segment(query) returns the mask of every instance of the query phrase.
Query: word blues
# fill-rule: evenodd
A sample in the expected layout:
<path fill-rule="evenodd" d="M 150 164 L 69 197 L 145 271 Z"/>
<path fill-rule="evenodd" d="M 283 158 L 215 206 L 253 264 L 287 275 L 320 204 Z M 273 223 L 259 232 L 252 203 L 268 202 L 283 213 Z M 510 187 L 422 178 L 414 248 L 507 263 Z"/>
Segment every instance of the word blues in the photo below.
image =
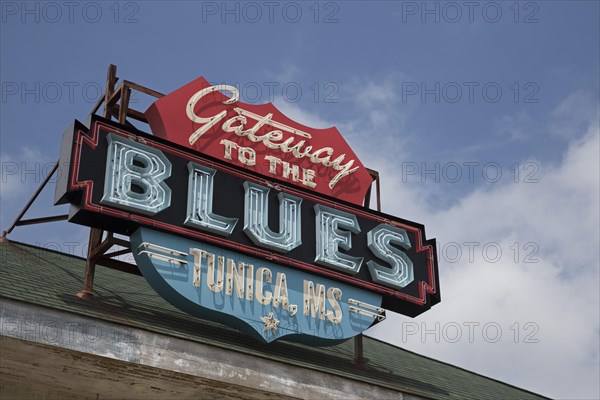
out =
<path fill-rule="evenodd" d="M 243 215 L 221 215 L 214 211 L 214 198 L 217 170 L 191 161 L 187 163 L 187 203 L 184 220 L 181 224 L 193 229 L 207 232 L 227 238 L 241 229 L 255 246 L 284 254 L 302 246 L 302 224 L 314 221 L 315 253 L 312 262 L 349 275 L 357 275 L 360 271 L 365 257 L 356 257 L 347 253 L 352 247 L 353 236 L 361 232 L 357 217 L 347 212 L 320 204 L 302 208 L 303 199 L 280 190 L 277 194 L 279 226 L 276 230 L 269 227 L 269 198 L 270 188 L 248 181 L 243 182 Z M 173 166 L 164 153 L 155 148 L 111 133 L 107 135 L 108 147 L 103 194 L 99 203 L 152 217 L 171 208 L 172 191 L 167 182 L 173 173 Z M 404 288 L 414 280 L 413 264 L 405 252 L 413 246 L 405 230 L 389 224 L 381 223 L 366 233 L 367 246 L 373 259 L 366 262 L 372 281 L 394 289 Z"/>

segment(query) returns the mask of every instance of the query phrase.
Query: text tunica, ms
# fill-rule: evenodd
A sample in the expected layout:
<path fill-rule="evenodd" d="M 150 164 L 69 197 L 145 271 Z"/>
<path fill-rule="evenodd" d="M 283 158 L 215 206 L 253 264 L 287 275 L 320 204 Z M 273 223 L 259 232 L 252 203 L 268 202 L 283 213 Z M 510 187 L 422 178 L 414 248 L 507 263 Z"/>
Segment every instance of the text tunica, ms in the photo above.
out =
<path fill-rule="evenodd" d="M 288 312 L 293 317 L 297 312 L 297 304 L 290 304 L 286 273 L 277 272 L 273 290 L 267 290 L 266 286 L 270 287 L 273 280 L 273 272 L 268 268 L 262 267 L 255 268 L 254 265 L 242 262 L 237 263 L 232 259 L 221 256 L 196 248 L 191 248 L 190 253 L 194 258 L 193 285 L 199 289 L 202 285 L 202 279 L 203 271 L 206 270 L 206 287 L 213 292 L 218 293 L 224 291 L 227 296 L 235 295 L 243 301 L 256 301 L 263 305 L 272 305 Z M 342 298 L 342 290 L 336 287 L 326 288 L 323 284 L 315 283 L 310 280 L 304 280 L 303 289 L 303 314 L 307 317 L 326 319 L 337 325 L 342 321 L 342 311 L 339 302 Z M 332 310 L 327 310 L 328 306 Z"/>

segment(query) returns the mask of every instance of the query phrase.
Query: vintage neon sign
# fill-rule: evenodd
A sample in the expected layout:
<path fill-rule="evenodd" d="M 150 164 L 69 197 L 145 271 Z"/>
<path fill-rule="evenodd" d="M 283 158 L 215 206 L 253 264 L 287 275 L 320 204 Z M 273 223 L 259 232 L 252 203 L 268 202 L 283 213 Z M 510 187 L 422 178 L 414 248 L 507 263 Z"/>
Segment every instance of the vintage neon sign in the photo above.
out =
<path fill-rule="evenodd" d="M 336 128 L 320 129 L 309 128 L 289 119 L 270 103 L 261 105 L 247 104 L 239 101 L 239 92 L 236 87 L 229 85 L 212 85 L 202 77 L 156 101 L 145 113 L 154 134 L 161 137 L 263 175 L 271 179 L 276 178 L 327 195 L 361 205 L 372 180 L 368 172 Z M 220 91 L 230 92 L 229 97 Z"/>
<path fill-rule="evenodd" d="M 194 81 L 206 86 L 188 85 L 184 98 L 188 96 L 187 110 L 178 115 L 193 123 L 173 136 L 186 142 L 176 143 L 93 116 L 88 127 L 78 122 L 64 134 L 61 155 L 61 179 L 57 182 L 56 203 L 71 203 L 69 221 L 130 235 L 131 249 L 139 269 L 152 287 L 171 303 L 190 314 L 219 321 L 248 331 L 263 341 L 270 342 L 285 336 L 315 344 L 326 344 L 350 338 L 385 318 L 385 309 L 412 316 L 425 312 L 440 300 L 435 240 L 426 240 L 423 225 L 367 209 L 358 202 L 337 199 L 331 196 L 335 191 L 354 196 L 360 189 L 360 174 L 366 171 L 349 148 L 299 138 L 310 130 L 286 121 L 284 116 L 247 109 L 219 110 L 223 103 L 234 104 L 238 99 L 233 87 L 209 86 L 205 81 Z M 310 172 L 279 174 L 269 172 L 275 158 L 292 166 L 290 157 L 296 157 L 295 163 Z M 211 93 L 219 100 L 197 108 Z M 233 159 L 247 166 L 258 166 L 261 159 L 264 169 L 242 168 Z M 215 146 L 220 150 L 212 156 L 206 146 Z M 219 89 L 230 90 L 231 98 L 220 94 Z M 201 143 L 213 133 L 213 139 Z"/>
<path fill-rule="evenodd" d="M 61 164 L 68 167 L 57 184 L 57 202 L 71 202 L 70 221 L 129 235 L 137 264 L 149 283 L 170 302 L 191 314 L 239 325 L 240 321 L 261 340 L 270 341 L 289 335 L 320 344 L 350 338 L 384 318 L 387 309 L 413 316 L 425 311 L 439 300 L 439 291 L 434 240 L 425 241 L 423 226 L 347 203 L 317 196 L 309 190 L 287 185 L 279 181 L 266 181 L 262 176 L 236 169 L 223 162 L 143 133 L 130 131 L 121 126 L 94 116 L 89 129 L 78 123 L 64 136 Z"/>

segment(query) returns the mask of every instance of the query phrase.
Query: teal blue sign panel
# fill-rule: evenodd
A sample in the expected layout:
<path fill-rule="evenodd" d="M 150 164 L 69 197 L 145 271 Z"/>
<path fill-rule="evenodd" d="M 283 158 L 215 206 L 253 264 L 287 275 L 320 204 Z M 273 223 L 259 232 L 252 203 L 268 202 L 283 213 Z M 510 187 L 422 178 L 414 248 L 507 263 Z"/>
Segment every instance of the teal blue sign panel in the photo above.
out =
<path fill-rule="evenodd" d="M 249 333 L 267 343 L 285 337 L 318 345 L 334 344 L 355 336 L 385 318 L 385 311 L 380 307 L 382 299 L 380 295 L 356 287 L 275 263 L 241 254 L 222 248 L 147 228 L 138 228 L 130 237 L 132 251 L 139 269 L 151 287 L 174 306 L 195 316 L 220 322 Z"/>

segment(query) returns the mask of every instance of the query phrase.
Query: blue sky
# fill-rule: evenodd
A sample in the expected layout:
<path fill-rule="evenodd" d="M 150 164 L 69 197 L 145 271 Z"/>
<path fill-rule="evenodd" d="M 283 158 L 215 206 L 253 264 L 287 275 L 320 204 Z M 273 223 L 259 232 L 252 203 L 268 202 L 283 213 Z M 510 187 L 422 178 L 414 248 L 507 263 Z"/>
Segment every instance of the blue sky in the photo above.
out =
<path fill-rule="evenodd" d="M 71 10 L 61 2 L 2 2 L 0 74 L 1 85 L 0 150 L 2 165 L 0 224 L 6 230 L 58 154 L 60 135 L 74 118 L 85 119 L 103 88 L 108 64 L 117 64 L 119 76 L 166 93 L 202 75 L 213 82 L 239 85 L 244 102 L 272 101 L 293 119 L 316 128 L 336 125 L 365 164 L 382 172 L 383 211 L 426 224 L 428 236 L 438 238 L 443 302 L 415 320 L 393 315 L 369 333 L 398 345 L 549 396 L 567 398 L 599 398 L 598 245 L 598 114 L 600 86 L 600 2 L 593 1 L 473 2 L 470 10 L 463 2 L 274 2 L 267 5 L 263 2 L 74 2 Z M 87 230 L 64 222 L 16 229 L 9 238 L 82 254 Z M 60 214 L 65 210 L 51 206 L 51 191 L 45 191 L 29 216 Z M 138 93 L 133 107 L 144 110 L 151 100 Z M 502 338 L 490 337 L 499 326 Z M 460 340 L 452 335 L 460 327 Z M 472 325 L 474 337 L 466 337 Z M 558 372 L 565 380 L 553 379 Z"/>

